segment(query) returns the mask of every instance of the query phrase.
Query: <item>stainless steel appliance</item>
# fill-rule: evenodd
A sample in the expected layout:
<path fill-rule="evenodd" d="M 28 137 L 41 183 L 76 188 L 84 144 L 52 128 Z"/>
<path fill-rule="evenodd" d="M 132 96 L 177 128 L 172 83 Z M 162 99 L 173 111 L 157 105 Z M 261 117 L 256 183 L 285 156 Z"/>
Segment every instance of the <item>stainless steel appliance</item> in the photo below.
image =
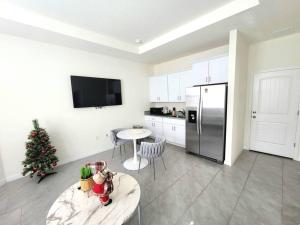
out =
<path fill-rule="evenodd" d="M 186 89 L 186 151 L 212 159 L 220 163 L 224 163 L 225 143 L 226 121 L 227 89 L 227 84 L 218 84 L 214 85 L 207 85 L 192 87 Z"/>

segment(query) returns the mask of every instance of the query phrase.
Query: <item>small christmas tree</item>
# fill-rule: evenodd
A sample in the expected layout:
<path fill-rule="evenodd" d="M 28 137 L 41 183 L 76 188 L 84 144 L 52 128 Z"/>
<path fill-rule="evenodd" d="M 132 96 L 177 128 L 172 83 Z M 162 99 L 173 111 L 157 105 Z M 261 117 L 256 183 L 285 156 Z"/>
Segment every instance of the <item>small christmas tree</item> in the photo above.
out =
<path fill-rule="evenodd" d="M 29 141 L 26 144 L 26 149 L 25 160 L 21 163 L 23 163 L 24 167 L 22 175 L 24 176 L 29 172 L 31 179 L 35 174 L 40 177 L 39 183 L 46 175 L 53 174 L 53 169 L 57 166 L 58 159 L 55 155 L 56 149 L 51 144 L 47 133 L 44 128 L 40 128 L 37 120 L 33 120 L 34 131 L 33 129 L 28 137 Z"/>

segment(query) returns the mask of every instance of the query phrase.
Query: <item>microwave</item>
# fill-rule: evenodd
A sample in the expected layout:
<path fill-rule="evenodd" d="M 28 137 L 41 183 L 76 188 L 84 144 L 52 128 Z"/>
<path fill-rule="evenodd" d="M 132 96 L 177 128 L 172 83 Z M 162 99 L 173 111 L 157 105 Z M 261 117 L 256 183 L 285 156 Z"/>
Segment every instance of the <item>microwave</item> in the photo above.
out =
<path fill-rule="evenodd" d="M 150 110 L 150 114 L 157 115 L 162 115 L 163 113 L 163 107 L 151 107 Z"/>

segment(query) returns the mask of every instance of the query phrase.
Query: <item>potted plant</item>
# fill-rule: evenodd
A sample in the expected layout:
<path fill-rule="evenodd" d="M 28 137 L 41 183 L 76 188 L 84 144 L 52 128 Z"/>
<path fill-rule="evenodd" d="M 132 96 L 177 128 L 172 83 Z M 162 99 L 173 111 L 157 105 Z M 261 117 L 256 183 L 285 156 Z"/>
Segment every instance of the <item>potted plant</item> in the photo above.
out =
<path fill-rule="evenodd" d="M 91 190 L 91 189 L 93 186 L 93 181 L 92 176 L 93 176 L 91 168 L 88 166 L 83 166 L 85 167 L 81 167 L 80 172 L 81 177 L 80 182 L 81 190 L 85 192 Z"/>

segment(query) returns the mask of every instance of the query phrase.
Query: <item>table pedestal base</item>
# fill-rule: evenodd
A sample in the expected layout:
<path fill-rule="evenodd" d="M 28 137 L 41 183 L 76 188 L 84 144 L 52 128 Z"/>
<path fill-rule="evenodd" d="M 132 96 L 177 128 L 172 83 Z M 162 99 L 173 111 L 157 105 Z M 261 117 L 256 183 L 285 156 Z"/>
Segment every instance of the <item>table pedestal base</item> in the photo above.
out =
<path fill-rule="evenodd" d="M 135 158 L 130 158 L 126 160 L 123 164 L 126 169 L 131 170 L 138 170 L 139 168 L 139 159 L 135 160 L 133 159 Z M 143 158 L 141 160 L 140 169 L 141 169 L 147 166 L 148 164 L 148 160 Z"/>

